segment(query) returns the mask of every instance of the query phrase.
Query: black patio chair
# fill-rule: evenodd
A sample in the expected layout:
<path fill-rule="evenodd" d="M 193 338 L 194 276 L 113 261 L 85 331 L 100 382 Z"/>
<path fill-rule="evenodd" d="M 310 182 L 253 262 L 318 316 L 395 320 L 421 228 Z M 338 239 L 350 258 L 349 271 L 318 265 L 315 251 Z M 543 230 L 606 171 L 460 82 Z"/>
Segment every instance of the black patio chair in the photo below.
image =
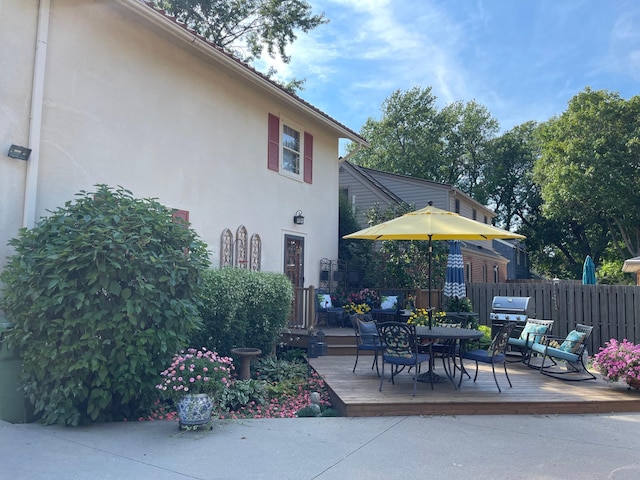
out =
<path fill-rule="evenodd" d="M 463 353 L 460 360 L 462 369 L 464 371 L 462 363 L 463 359 L 467 359 L 475 361 L 476 369 L 475 375 L 473 381 L 475 382 L 477 378 L 479 363 L 486 363 L 491 365 L 493 374 L 494 380 L 499 391 L 501 394 L 501 389 L 496 376 L 495 369 L 495 365 L 502 363 L 504 367 L 504 371 L 510 387 L 513 387 L 508 375 L 506 357 L 505 353 L 512 330 L 516 327 L 516 322 L 509 322 L 500 329 L 495 336 L 490 346 L 487 350 L 478 349 L 469 351 Z M 461 375 L 460 383 L 463 380 Z"/>
<path fill-rule="evenodd" d="M 374 356 L 371 369 L 375 367 L 379 377 L 380 375 L 378 364 L 378 354 L 383 351 L 383 346 L 379 338 L 376 324 L 373 320 L 370 314 L 352 314 L 350 318 L 354 329 L 356 341 L 356 357 L 353 372 L 355 373 L 359 357 L 359 352 L 364 351 L 373 352 Z"/>
<path fill-rule="evenodd" d="M 398 322 L 385 322 L 377 324 L 379 339 L 383 345 L 382 356 L 382 371 L 379 389 L 381 392 L 384 379 L 385 364 L 391 365 L 391 382 L 395 385 L 395 376 L 405 367 L 415 368 L 413 383 L 413 395 L 415 396 L 417 385 L 417 381 L 420 370 L 420 365 L 425 362 L 430 362 L 430 355 L 425 353 L 419 353 L 418 346 L 418 340 L 415 325 Z M 433 381 L 431 378 L 431 386 L 433 390 Z"/>
<path fill-rule="evenodd" d="M 344 308 L 340 307 L 335 307 L 333 306 L 330 294 L 323 290 L 317 289 L 315 296 L 315 324 L 318 325 L 319 321 L 318 316 L 324 313 L 327 328 L 331 328 L 331 318 L 335 319 L 340 326 L 344 326 L 343 322 Z"/>

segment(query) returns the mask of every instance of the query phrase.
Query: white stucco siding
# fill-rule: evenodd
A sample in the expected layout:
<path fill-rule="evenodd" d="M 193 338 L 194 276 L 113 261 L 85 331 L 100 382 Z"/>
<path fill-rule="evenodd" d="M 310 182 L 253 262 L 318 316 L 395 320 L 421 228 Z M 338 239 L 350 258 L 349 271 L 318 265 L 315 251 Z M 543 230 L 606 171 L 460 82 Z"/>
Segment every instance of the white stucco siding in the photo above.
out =
<path fill-rule="evenodd" d="M 7 152 L 12 144 L 28 147 L 29 127 L 29 119 L 31 104 L 29 100 L 32 87 L 32 71 L 35 53 L 35 37 L 37 18 L 37 0 L 0 0 L 0 270 L 10 249 L 6 247 L 8 241 L 13 237 L 21 224 L 24 204 L 24 187 L 28 162 L 8 157 Z M 15 52 L 22 52 L 16 59 Z"/>
<path fill-rule="evenodd" d="M 124 15 L 103 1 L 73 0 L 53 0 L 50 19 L 37 202 L 37 218 L 71 199 L 78 190 L 92 190 L 95 184 L 122 185 L 138 197 L 155 197 L 168 206 L 189 211 L 193 227 L 210 247 L 214 267 L 219 264 L 220 235 L 225 227 L 234 233 L 241 224 L 262 238 L 262 270 L 283 271 L 283 238 L 285 231 L 305 237 L 305 283 L 317 283 L 320 257 L 337 257 L 338 137 L 325 126 L 220 67 L 205 61 L 140 24 L 133 15 Z M 306 184 L 267 169 L 267 122 L 269 113 L 289 118 L 314 136 L 313 184 Z M 294 227 L 292 219 L 297 210 L 303 210 L 305 225 Z M 18 225 L 13 221 L 5 225 L 16 235 Z"/>

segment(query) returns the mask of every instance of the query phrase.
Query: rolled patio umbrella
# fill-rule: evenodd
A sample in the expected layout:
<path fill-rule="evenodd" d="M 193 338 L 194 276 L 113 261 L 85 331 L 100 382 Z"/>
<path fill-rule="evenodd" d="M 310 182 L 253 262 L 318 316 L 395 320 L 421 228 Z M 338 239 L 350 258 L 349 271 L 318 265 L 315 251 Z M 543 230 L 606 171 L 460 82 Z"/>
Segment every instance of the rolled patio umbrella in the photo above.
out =
<path fill-rule="evenodd" d="M 432 240 L 480 240 L 503 239 L 525 239 L 522 235 L 514 233 L 461 216 L 456 213 L 443 210 L 432 206 L 432 201 L 428 206 L 393 219 L 344 236 L 345 239 L 392 240 L 425 240 L 429 242 L 428 252 L 429 296 L 428 300 L 429 314 L 429 328 L 432 327 L 431 297 L 432 285 Z"/>
<path fill-rule="evenodd" d="M 449 242 L 449 252 L 446 271 L 444 290 L 443 292 L 445 296 L 462 298 L 466 297 L 466 288 L 464 278 L 464 268 L 463 259 L 460 246 L 460 241 L 457 240 Z"/>
<path fill-rule="evenodd" d="M 597 282 L 595 272 L 595 266 L 593 260 L 588 254 L 583 264 L 583 268 L 582 283 L 585 284 L 596 284 Z"/>

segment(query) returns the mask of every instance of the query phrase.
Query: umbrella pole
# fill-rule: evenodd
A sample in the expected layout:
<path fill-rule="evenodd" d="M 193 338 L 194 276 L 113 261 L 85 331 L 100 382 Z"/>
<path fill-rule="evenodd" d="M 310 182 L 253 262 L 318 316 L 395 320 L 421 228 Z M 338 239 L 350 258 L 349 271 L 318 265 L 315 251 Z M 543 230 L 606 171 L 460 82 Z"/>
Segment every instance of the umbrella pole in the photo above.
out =
<path fill-rule="evenodd" d="M 428 256 L 428 274 L 429 278 L 428 291 L 428 315 L 429 329 L 433 328 L 432 327 L 432 317 L 431 300 L 432 278 L 432 237 L 433 236 L 429 235 Z"/>

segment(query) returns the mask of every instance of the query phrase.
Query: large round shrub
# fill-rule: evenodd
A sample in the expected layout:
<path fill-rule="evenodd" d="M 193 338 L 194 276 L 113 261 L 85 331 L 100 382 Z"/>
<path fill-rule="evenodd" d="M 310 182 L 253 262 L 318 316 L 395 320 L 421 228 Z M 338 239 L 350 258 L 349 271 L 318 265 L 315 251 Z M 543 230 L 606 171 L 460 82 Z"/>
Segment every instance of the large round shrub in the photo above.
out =
<path fill-rule="evenodd" d="M 206 272 L 201 298 L 201 315 L 203 323 L 202 329 L 191 338 L 190 345 L 205 346 L 222 354 L 232 356 L 231 349 L 237 347 L 251 347 L 261 349 L 264 354 L 269 354 L 274 348 L 282 330 L 287 324 L 293 298 L 293 287 L 290 281 L 285 275 L 271 272 L 257 272 L 240 268 L 229 267 L 220 269 L 213 269 Z"/>
<path fill-rule="evenodd" d="M 0 278 L 4 284 L 0 306 L 15 325 L 8 337 L 9 346 L 16 347 L 23 361 L 22 382 L 25 393 L 47 424 L 60 423 L 69 425 L 134 417 L 148 409 L 157 395 L 155 388 L 159 372 L 165 368 L 172 356 L 200 326 L 197 299 L 201 285 L 201 274 L 208 266 L 206 247 L 189 226 L 175 219 L 171 211 L 152 199 L 135 199 L 128 190 L 98 185 L 96 193 L 80 192 L 74 202 L 70 201 L 30 230 L 22 229 L 18 237 L 10 241 L 15 250 Z"/>

